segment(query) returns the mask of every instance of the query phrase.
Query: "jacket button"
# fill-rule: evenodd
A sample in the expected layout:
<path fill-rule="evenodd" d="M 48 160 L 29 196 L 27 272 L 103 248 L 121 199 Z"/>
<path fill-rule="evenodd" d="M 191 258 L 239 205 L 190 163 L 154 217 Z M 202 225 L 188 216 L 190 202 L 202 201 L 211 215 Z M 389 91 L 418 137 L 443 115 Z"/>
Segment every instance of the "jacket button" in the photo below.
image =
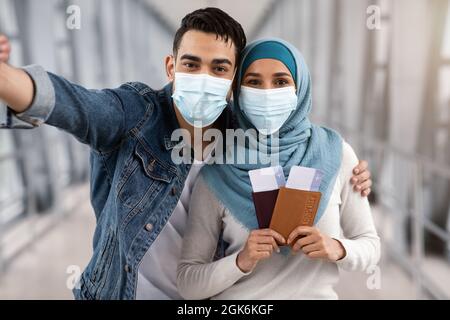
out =
<path fill-rule="evenodd" d="M 131 270 L 130 266 L 127 264 L 126 264 L 124 268 L 125 272 L 129 273 Z"/>
<path fill-rule="evenodd" d="M 145 225 L 145 230 L 149 232 L 153 230 L 153 225 L 150 223 L 149 223 Z"/>
<path fill-rule="evenodd" d="M 171 190 L 172 197 L 173 196 L 175 196 L 177 192 L 176 186 L 175 188 L 174 186 Z"/>
<path fill-rule="evenodd" d="M 147 167 L 150 172 L 152 172 L 154 170 L 154 166 L 156 161 L 154 158 L 148 165 Z"/>

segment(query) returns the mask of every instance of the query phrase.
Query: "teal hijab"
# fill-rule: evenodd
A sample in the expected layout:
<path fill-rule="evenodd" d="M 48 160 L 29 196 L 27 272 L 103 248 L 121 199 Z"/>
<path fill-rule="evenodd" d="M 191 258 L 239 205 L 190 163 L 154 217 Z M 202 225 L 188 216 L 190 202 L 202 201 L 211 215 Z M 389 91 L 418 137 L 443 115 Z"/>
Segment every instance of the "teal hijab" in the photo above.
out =
<path fill-rule="evenodd" d="M 319 190 L 322 194 L 321 200 L 314 223 L 317 223 L 325 211 L 341 165 L 342 151 L 342 139 L 339 134 L 332 130 L 312 124 L 308 117 L 312 108 L 311 93 L 311 80 L 308 68 L 301 54 L 294 46 L 280 39 L 264 39 L 249 44 L 242 53 L 242 60 L 238 70 L 237 77 L 238 85 L 233 93 L 234 111 L 237 127 L 244 130 L 255 128 L 242 111 L 239 105 L 240 83 L 245 72 L 251 63 L 259 59 L 277 59 L 287 66 L 294 78 L 298 100 L 297 106 L 279 131 L 278 143 L 273 148 L 287 178 L 291 167 L 295 165 L 314 168 L 322 170 L 324 174 Z M 217 164 L 205 165 L 202 169 L 200 174 L 216 197 L 243 226 L 249 230 L 258 229 L 258 224 L 251 194 L 252 189 L 247 171 L 270 166 L 270 164 L 251 164 L 246 162 L 234 164 Z M 253 143 L 249 141 L 241 151 L 247 154 L 254 151 Z M 270 148 L 272 141 L 269 136 L 267 144 Z"/>

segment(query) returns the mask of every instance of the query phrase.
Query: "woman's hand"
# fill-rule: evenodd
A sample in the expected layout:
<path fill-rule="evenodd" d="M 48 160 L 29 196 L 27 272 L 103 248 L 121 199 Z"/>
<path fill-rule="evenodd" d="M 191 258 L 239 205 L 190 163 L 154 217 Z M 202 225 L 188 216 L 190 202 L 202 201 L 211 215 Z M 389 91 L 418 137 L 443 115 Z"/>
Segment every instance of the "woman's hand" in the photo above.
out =
<path fill-rule="evenodd" d="M 275 249 L 276 252 L 280 252 L 277 242 L 281 244 L 285 244 L 286 242 L 284 238 L 278 233 L 273 230 L 269 229 L 260 229 L 251 231 L 244 248 L 238 255 L 236 262 L 238 267 L 245 273 L 250 272 L 256 265 L 258 261 L 269 258 L 272 254 Z"/>
<path fill-rule="evenodd" d="M 345 249 L 339 241 L 321 233 L 316 227 L 299 226 L 288 236 L 287 244 L 291 245 L 294 252 L 302 251 L 306 255 L 311 258 L 316 258 L 325 259 L 334 262 L 344 258 L 346 254 Z"/>

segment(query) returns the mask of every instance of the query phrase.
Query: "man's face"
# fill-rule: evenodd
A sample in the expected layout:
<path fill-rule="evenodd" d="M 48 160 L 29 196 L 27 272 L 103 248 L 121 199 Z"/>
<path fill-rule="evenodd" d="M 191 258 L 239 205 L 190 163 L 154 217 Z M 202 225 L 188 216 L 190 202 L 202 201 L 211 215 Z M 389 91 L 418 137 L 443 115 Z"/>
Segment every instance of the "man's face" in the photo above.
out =
<path fill-rule="evenodd" d="M 221 38 L 213 34 L 194 30 L 190 30 L 183 35 L 176 57 L 170 56 L 166 57 L 166 70 L 169 81 L 173 81 L 175 76 L 175 72 L 198 74 L 208 74 L 212 76 L 231 80 L 234 75 L 236 67 L 236 61 L 235 46 L 230 39 L 226 42 Z"/>

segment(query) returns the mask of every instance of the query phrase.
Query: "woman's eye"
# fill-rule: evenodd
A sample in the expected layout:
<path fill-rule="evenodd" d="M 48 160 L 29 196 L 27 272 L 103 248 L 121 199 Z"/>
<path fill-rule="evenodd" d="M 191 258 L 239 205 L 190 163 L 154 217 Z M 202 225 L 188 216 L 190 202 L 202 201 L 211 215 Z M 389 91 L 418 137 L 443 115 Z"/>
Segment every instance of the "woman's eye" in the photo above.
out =
<path fill-rule="evenodd" d="M 275 81 L 275 85 L 278 86 L 284 86 L 289 84 L 287 80 L 283 79 L 279 79 Z"/>
<path fill-rule="evenodd" d="M 260 81 L 256 79 L 251 79 L 247 81 L 248 86 L 249 85 L 256 86 L 260 84 Z"/>

